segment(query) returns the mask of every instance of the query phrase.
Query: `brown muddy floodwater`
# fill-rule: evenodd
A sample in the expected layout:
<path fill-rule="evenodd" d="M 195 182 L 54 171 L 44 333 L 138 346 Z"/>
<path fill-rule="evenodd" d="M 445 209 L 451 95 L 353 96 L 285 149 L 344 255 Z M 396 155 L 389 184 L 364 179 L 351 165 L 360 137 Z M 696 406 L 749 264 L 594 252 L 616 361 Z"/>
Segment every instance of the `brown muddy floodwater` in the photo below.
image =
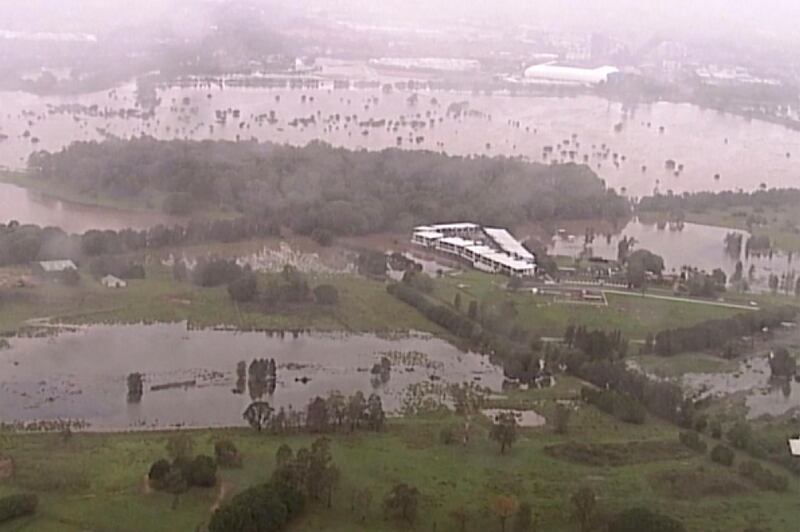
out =
<path fill-rule="evenodd" d="M 447 402 L 447 384 L 470 383 L 497 392 L 502 388 L 502 370 L 481 355 L 462 351 L 442 340 L 420 332 L 385 337 L 369 334 L 286 334 L 208 330 L 187 330 L 185 324 L 94 326 L 40 338 L 10 338 L 11 347 L 0 352 L 0 421 L 7 423 L 41 420 L 83 420 L 94 430 L 122 430 L 132 428 L 243 426 L 242 413 L 251 400 L 258 398 L 252 388 L 233 393 L 237 387 L 236 363 L 261 358 L 275 358 L 278 367 L 275 391 L 260 397 L 278 408 L 283 406 L 303 411 L 311 398 L 338 390 L 347 396 L 360 390 L 366 395 L 375 392 L 382 396 L 385 410 L 393 413 L 418 403 L 423 396 Z M 128 403 L 126 377 L 133 372 L 144 373 L 144 394 L 139 403 Z M 371 374 L 370 369 L 385 356 L 393 362 L 388 381 Z M 194 382 L 186 387 L 152 390 L 166 384 Z"/>
<path fill-rule="evenodd" d="M 602 235 L 598 234 L 590 244 L 584 244 L 584 234 L 555 236 L 548 249 L 549 254 L 575 257 L 590 256 L 613 260 L 617 259 L 619 241 L 625 237 L 635 239 L 633 250 L 646 249 L 664 258 L 666 273 L 678 273 L 683 266 L 691 266 L 710 272 L 719 267 L 730 277 L 734 273 L 737 261 L 742 259 L 744 274 L 748 274 L 751 266 L 755 266 L 754 279 L 750 281 L 751 289 L 759 291 L 768 289 L 769 274 L 797 273 L 799 264 L 789 256 L 776 251 L 772 256 L 731 257 L 725 250 L 724 239 L 728 233 L 742 234 L 746 242 L 748 234 L 737 230 L 700 224 L 686 223 L 679 229 L 644 223 L 635 218 L 615 234 Z"/>
<path fill-rule="evenodd" d="M 157 92 L 161 102 L 150 117 L 137 108 L 134 83 L 109 91 L 72 96 L 41 97 L 21 92 L 1 92 L 0 139 L 0 167 L 23 168 L 31 151 L 58 150 L 74 141 L 147 135 L 162 139 L 256 140 L 303 145 L 317 139 L 352 149 L 381 149 L 389 147 L 443 151 L 450 154 L 523 156 L 532 161 L 587 163 L 611 186 L 635 196 L 650 194 L 654 189 L 678 191 L 756 189 L 762 182 L 771 187 L 800 187 L 800 132 L 782 126 L 703 109 L 694 105 L 663 102 L 630 106 L 587 95 L 574 97 L 516 96 L 507 93 L 481 94 L 452 91 L 384 91 L 377 89 L 334 89 L 332 80 L 321 81 L 318 89 L 272 89 L 198 84 L 194 86 L 163 88 Z M 665 168 L 667 160 L 674 160 L 678 174 Z M 448 112 L 452 103 L 462 108 L 463 114 Z M 226 113 L 224 124 L 218 117 Z"/>

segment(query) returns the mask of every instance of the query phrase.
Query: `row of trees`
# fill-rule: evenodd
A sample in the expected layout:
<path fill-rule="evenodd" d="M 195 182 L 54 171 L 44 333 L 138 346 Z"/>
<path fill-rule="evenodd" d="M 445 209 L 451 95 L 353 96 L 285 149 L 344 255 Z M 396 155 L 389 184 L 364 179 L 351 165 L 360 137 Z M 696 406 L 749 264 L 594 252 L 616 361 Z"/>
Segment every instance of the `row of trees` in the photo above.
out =
<path fill-rule="evenodd" d="M 681 211 L 696 212 L 705 212 L 712 209 L 725 209 L 739 207 L 751 207 L 757 211 L 774 210 L 782 206 L 793 207 L 800 203 L 800 189 L 775 189 L 766 190 L 762 189 L 751 192 L 738 191 L 700 192 L 677 194 L 670 192 L 642 198 L 637 205 L 637 210 L 645 212 L 677 212 Z"/>
<path fill-rule="evenodd" d="M 181 245 L 187 245 L 208 242 L 233 242 L 255 237 L 279 234 L 277 226 L 265 221 L 243 217 L 237 219 L 193 221 L 184 226 L 180 225 L 170 226 L 158 225 L 146 230 L 90 230 L 80 235 L 71 235 L 56 227 L 42 227 L 30 224 L 22 225 L 14 221 L 0 224 L 0 266 L 29 263 L 33 261 L 59 259 L 71 259 L 77 262 L 87 258 Z M 98 262 L 97 267 L 102 274 L 111 273 L 124 278 L 128 269 L 134 265 L 127 263 Z M 134 272 L 129 277 L 137 276 Z"/>
<path fill-rule="evenodd" d="M 318 396 L 310 401 L 304 412 L 299 412 L 292 409 L 287 410 L 282 407 L 276 412 L 270 404 L 264 401 L 257 401 L 250 404 L 242 415 L 250 426 L 260 432 L 265 430 L 273 433 L 280 434 L 304 430 L 314 433 L 324 433 L 341 431 L 352 432 L 359 430 L 379 431 L 384 428 L 386 417 L 380 396 L 373 393 L 367 398 L 359 391 L 350 396 L 345 396 L 339 392 L 334 391 L 326 398 Z"/>
<path fill-rule="evenodd" d="M 449 156 L 432 152 L 391 149 L 375 152 L 346 150 L 315 141 L 303 147 L 251 142 L 201 141 L 161 141 L 145 137 L 133 139 L 75 143 L 56 153 L 38 152 L 31 155 L 28 165 L 34 179 L 46 182 L 56 180 L 77 190 L 91 190 L 102 196 L 141 200 L 166 195 L 170 200 L 163 206 L 183 211 L 223 207 L 289 227 L 305 235 L 323 229 L 335 235 L 358 234 L 389 230 L 404 230 L 433 219 L 472 219 L 485 224 L 507 226 L 524 220 L 577 219 L 621 219 L 629 216 L 629 202 L 608 188 L 588 167 L 574 164 L 548 165 L 525 162 L 518 158 Z"/>
<path fill-rule="evenodd" d="M 654 344 L 654 352 L 662 357 L 690 351 L 717 350 L 725 350 L 725 346 L 740 339 L 744 336 L 760 332 L 765 329 L 770 330 L 785 322 L 794 320 L 798 313 L 798 308 L 786 305 L 777 307 L 747 312 L 725 319 L 708 320 L 689 326 L 661 331 L 655 335 Z"/>

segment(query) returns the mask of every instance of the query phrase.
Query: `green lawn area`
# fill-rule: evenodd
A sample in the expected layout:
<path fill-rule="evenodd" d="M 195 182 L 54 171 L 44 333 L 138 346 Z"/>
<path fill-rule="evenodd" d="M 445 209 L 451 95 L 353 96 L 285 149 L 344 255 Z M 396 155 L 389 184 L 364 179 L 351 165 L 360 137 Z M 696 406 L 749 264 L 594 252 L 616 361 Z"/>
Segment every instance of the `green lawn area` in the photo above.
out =
<path fill-rule="evenodd" d="M 687 373 L 731 373 L 736 371 L 741 361 L 737 360 L 726 360 L 717 356 L 704 353 L 683 353 L 668 357 L 662 357 L 655 355 L 634 355 L 629 358 L 646 372 L 654 374 L 660 377 L 669 378 L 679 377 Z"/>
<path fill-rule="evenodd" d="M 265 314 L 253 306 L 240 308 L 232 302 L 225 287 L 201 288 L 187 282 L 174 282 L 169 268 L 150 265 L 147 269 L 147 279 L 133 280 L 125 289 L 106 289 L 84 272 L 81 283 L 74 288 L 49 281 L 33 287 L 3 289 L 0 301 L 0 331 L 14 331 L 30 319 L 48 317 L 70 323 L 120 322 L 125 323 L 156 321 L 164 322 L 187 321 L 196 326 L 228 325 L 243 328 L 340 330 L 361 331 L 417 330 L 441 333 L 439 329 L 409 306 L 398 301 L 386 292 L 384 283 L 344 274 L 308 276 L 311 287 L 325 283 L 334 285 L 339 290 L 340 304 L 330 308 L 310 304 Z M 3 270 L 13 276 L 14 270 Z"/>
<path fill-rule="evenodd" d="M 691 531 L 741 530 L 754 521 L 776 532 L 794 532 L 800 504 L 796 496 L 800 484 L 793 478 L 790 492 L 783 494 L 759 491 L 735 474 L 700 455 L 692 455 L 679 446 L 674 457 L 668 455 L 635 465 L 592 466 L 554 458 L 543 450 L 550 445 L 589 441 L 613 445 L 630 443 L 674 446 L 678 430 L 653 418 L 641 426 L 623 424 L 584 404 L 572 416 L 568 435 L 556 435 L 549 426 L 522 430 L 510 453 L 501 457 L 497 445 L 487 438 L 487 422 L 481 418 L 472 424 L 472 437 L 467 445 L 444 446 L 439 440 L 440 427 L 462 422 L 453 415 L 440 414 L 390 420 L 384 433 L 332 434 L 332 452 L 342 474 L 331 511 L 315 505 L 290 529 L 347 532 L 354 530 L 383 531 L 409 529 L 383 520 L 379 502 L 394 483 L 407 481 L 421 492 L 419 519 L 414 530 L 456 530 L 448 513 L 462 505 L 469 513 L 469 530 L 500 530 L 499 521 L 488 512 L 488 502 L 493 495 L 509 493 L 533 505 L 541 531 L 575 531 L 569 498 L 580 486 L 589 485 L 598 493 L 601 506 L 611 512 L 638 504 L 683 519 Z M 42 498 L 37 515 L 0 526 L 1 532 L 79 532 L 84 530 L 126 532 L 164 532 L 202 530 L 216 497 L 216 489 L 194 489 L 181 497 L 175 510 L 172 495 L 145 492 L 143 478 L 152 462 L 163 456 L 168 432 L 108 434 L 76 434 L 66 443 L 57 435 L 0 435 L 0 450 L 16 459 L 17 475 L 12 481 L 0 482 L 0 494 L 34 490 Z M 286 441 L 294 448 L 311 444 L 310 435 L 261 435 L 246 429 L 192 431 L 196 452 L 211 453 L 216 439 L 230 437 L 244 454 L 244 468 L 222 471 L 221 479 L 235 491 L 269 479 L 277 448 Z M 704 478 L 736 480 L 745 485 L 742 493 L 726 497 L 708 495 L 686 499 L 665 494 L 652 480 L 653 476 L 666 474 L 702 474 Z M 567 378 L 552 390 L 512 392 L 507 400 L 520 407 L 532 406 L 548 416 L 556 399 L 573 399 L 581 383 Z M 353 490 L 368 487 L 374 496 L 366 524 L 356 523 L 349 509 Z"/>
<path fill-rule="evenodd" d="M 552 296 L 533 295 L 529 292 L 508 292 L 504 287 L 506 280 L 503 276 L 494 276 L 473 271 L 469 271 L 458 275 L 446 276 L 436 280 L 434 295 L 443 302 L 452 304 L 456 293 L 461 293 L 462 307 L 466 308 L 471 300 L 499 304 L 505 301 L 513 301 L 517 312 L 516 320 L 520 325 L 546 337 L 562 337 L 568 324 L 583 325 L 589 328 L 604 329 L 620 329 L 628 339 L 642 340 L 650 333 L 655 333 L 663 329 L 690 325 L 707 319 L 726 318 L 743 311 L 735 309 L 692 303 L 642 298 L 643 297 L 607 294 L 608 306 L 556 302 Z"/>

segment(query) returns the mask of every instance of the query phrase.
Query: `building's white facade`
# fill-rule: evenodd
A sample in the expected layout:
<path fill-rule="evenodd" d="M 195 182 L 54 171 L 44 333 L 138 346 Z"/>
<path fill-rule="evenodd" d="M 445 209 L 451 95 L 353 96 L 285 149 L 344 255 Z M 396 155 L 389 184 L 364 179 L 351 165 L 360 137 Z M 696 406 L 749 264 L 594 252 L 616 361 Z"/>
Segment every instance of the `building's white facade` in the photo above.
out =
<path fill-rule="evenodd" d="M 497 228 L 484 228 L 474 223 L 456 223 L 424 226 L 416 227 L 411 238 L 412 243 L 455 256 L 470 263 L 476 269 L 492 273 L 500 273 L 512 276 L 532 276 L 536 270 L 535 256 L 531 253 L 506 230 Z"/>
<path fill-rule="evenodd" d="M 616 67 L 608 66 L 604 66 L 592 69 L 563 66 L 552 63 L 545 63 L 532 66 L 526 69 L 524 75 L 527 80 L 533 81 L 574 84 L 587 85 L 597 85 L 607 82 L 610 76 L 620 72 Z"/>

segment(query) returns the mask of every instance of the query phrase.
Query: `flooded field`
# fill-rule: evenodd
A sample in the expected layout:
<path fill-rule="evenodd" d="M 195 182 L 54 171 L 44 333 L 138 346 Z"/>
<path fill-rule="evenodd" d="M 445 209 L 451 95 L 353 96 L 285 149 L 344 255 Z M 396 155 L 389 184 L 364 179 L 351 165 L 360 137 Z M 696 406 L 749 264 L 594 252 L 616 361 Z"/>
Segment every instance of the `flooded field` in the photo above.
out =
<path fill-rule="evenodd" d="M 583 254 L 613 260 L 617 259 L 619 241 L 624 237 L 636 239 L 633 249 L 646 249 L 664 258 L 666 272 L 679 272 L 684 265 L 710 271 L 720 267 L 729 277 L 734 272 L 737 260 L 726 253 L 724 242 L 725 236 L 729 233 L 744 234 L 744 240 L 749 236 L 744 232 L 731 229 L 698 224 L 685 223 L 680 230 L 666 226 L 644 223 L 637 219 L 633 219 L 618 233 L 607 235 L 597 235 L 592 243 L 585 247 L 583 234 L 566 237 L 554 237 L 549 250 L 551 254 L 577 257 Z M 745 274 L 754 266 L 755 279 L 750 283 L 752 288 L 766 289 L 770 273 L 780 275 L 798 269 L 791 257 L 775 252 L 772 257 L 766 256 L 741 257 Z"/>
<path fill-rule="evenodd" d="M 96 430 L 119 430 L 129 428 L 228 426 L 243 425 L 242 412 L 253 399 L 268 400 L 276 409 L 282 406 L 303 410 L 311 398 L 337 390 L 347 393 L 380 393 L 387 411 L 398 412 L 426 398 L 446 402 L 448 384 L 470 383 L 499 392 L 503 381 L 502 371 L 479 354 L 462 352 L 445 341 L 419 333 L 389 336 L 310 333 L 306 334 L 189 330 L 182 324 L 124 326 L 98 326 L 41 338 L 10 338 L 11 347 L 0 351 L 0 419 L 5 421 L 80 420 Z M 275 359 L 277 367 L 277 380 L 273 391 L 241 382 L 236 365 L 243 361 L 249 365 L 253 359 Z M 128 401 L 127 376 L 135 371 L 144 374 L 144 393 L 139 402 Z M 391 362 L 391 371 L 379 375 L 371 371 L 384 357 Z"/>
<path fill-rule="evenodd" d="M 321 80 L 316 89 L 250 88 L 204 83 L 189 87 L 162 88 L 157 94 L 160 103 L 149 114 L 136 105 L 136 85 L 130 84 L 111 91 L 74 96 L 41 97 L 19 92 L 0 93 L 3 104 L 0 123 L 0 166 L 22 168 L 32 150 L 58 150 L 73 141 L 148 135 L 163 139 L 213 139 L 269 141 L 302 145 L 316 139 L 353 149 L 413 148 L 464 154 L 523 156 L 535 162 L 570 161 L 589 164 L 609 185 L 635 196 L 652 193 L 653 189 L 681 191 L 737 189 L 753 189 L 764 183 L 770 186 L 799 186 L 800 153 L 792 154 L 800 139 L 800 133 L 777 125 L 724 114 L 690 105 L 663 102 L 629 107 L 592 96 L 562 98 L 425 90 L 335 89 L 331 80 Z M 667 169 L 667 161 L 674 161 L 674 169 Z"/>
<path fill-rule="evenodd" d="M 690 389 L 715 397 L 723 397 L 739 394 L 744 396 L 748 419 L 754 419 L 766 415 L 777 416 L 793 412 L 800 413 L 800 383 L 792 379 L 772 379 L 767 356 L 759 356 L 744 361 L 734 373 L 692 373 L 684 375 L 683 382 Z"/>

